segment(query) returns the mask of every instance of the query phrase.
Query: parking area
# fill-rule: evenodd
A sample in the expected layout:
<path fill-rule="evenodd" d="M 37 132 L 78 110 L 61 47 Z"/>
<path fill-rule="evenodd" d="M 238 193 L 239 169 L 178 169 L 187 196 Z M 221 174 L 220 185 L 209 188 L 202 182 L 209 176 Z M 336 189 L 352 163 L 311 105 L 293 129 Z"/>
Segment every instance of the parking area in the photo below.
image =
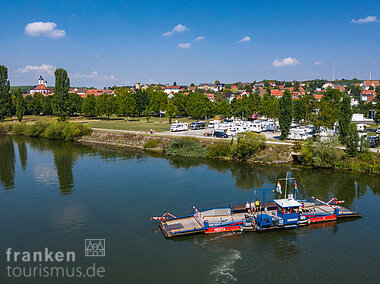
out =
<path fill-rule="evenodd" d="M 214 129 L 212 128 L 205 128 L 207 129 L 193 130 L 190 129 L 187 131 L 174 132 L 166 131 L 160 133 L 165 135 L 180 136 L 193 137 L 202 138 L 208 137 L 211 138 L 215 138 L 211 136 L 204 136 L 205 132 L 209 132 L 213 133 Z M 273 139 L 280 140 L 280 136 L 281 132 L 276 132 L 274 133 L 270 131 L 265 131 L 267 132 L 262 132 L 259 134 L 265 135 L 266 139 L 270 139 L 271 140 Z M 222 139 L 224 138 L 219 138 Z"/>

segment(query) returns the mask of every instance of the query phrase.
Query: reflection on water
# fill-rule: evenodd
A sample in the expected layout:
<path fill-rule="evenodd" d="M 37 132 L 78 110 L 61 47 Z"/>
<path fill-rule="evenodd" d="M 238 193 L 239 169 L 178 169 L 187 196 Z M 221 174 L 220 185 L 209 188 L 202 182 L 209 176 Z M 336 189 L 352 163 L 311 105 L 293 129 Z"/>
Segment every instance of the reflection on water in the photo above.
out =
<path fill-rule="evenodd" d="M 23 170 L 25 171 L 27 162 L 27 147 L 25 139 L 27 137 L 21 136 L 16 136 L 12 138 L 17 144 L 18 148 L 20 163 Z"/>
<path fill-rule="evenodd" d="M 323 169 L 302 169 L 289 167 L 261 166 L 235 162 L 204 159 L 196 159 L 177 157 L 171 157 L 167 159 L 173 168 L 181 168 L 187 170 L 193 167 L 206 166 L 208 170 L 212 170 L 231 175 L 235 181 L 235 187 L 244 190 L 252 190 L 256 188 L 274 188 L 277 180 L 284 177 L 288 171 L 295 178 L 303 198 L 310 198 L 314 196 L 327 200 L 333 197 L 346 201 L 346 206 L 350 206 L 356 198 L 363 196 L 368 188 L 377 195 L 380 191 L 378 181 L 378 176 L 362 175 Z M 15 168 L 15 154 L 14 145 L 17 144 L 21 166 L 24 171 L 27 166 L 27 150 L 28 146 L 37 151 L 52 153 L 54 159 L 55 169 L 59 182 L 62 195 L 70 194 L 75 185 L 75 179 L 72 168 L 80 155 L 96 155 L 107 161 L 135 158 L 139 159 L 147 155 L 154 157 L 162 157 L 161 154 L 139 151 L 133 151 L 107 146 L 86 146 L 71 142 L 46 140 L 21 136 L 0 136 L 0 180 L 5 189 L 14 188 Z M 40 174 L 49 174 L 46 170 Z M 268 198 L 273 197 L 269 194 Z"/>
<path fill-rule="evenodd" d="M 14 146 L 12 138 L 8 136 L 4 136 L 0 135 L 0 181 L 2 185 L 3 185 L 5 189 L 10 189 L 14 188 L 15 168 L 15 155 Z"/>
<path fill-rule="evenodd" d="M 77 143 L 24 137 L 0 136 L 0 192 L 7 198 L 0 198 L 0 216 L 4 216 L 0 236 L 0 250 L 5 251 L 7 247 L 28 249 L 37 251 L 45 247 L 70 251 L 76 247 L 79 255 L 83 255 L 83 242 L 85 238 L 107 238 L 107 257 L 103 260 L 107 267 L 107 283 L 147 283 L 153 280 L 160 283 L 173 282 L 196 283 L 251 283 L 254 278 L 258 282 L 309 282 L 316 279 L 320 282 L 368 282 L 376 278 L 377 258 L 380 253 L 377 247 L 379 233 L 378 220 L 379 212 L 378 199 L 380 177 L 329 170 L 302 169 L 289 166 L 261 166 L 225 161 L 171 157 L 163 160 L 161 154 L 139 151 L 126 151 L 117 147 L 85 146 Z M 202 208 L 221 206 L 251 198 L 255 187 L 273 189 L 278 178 L 283 178 L 287 172 L 297 179 L 298 187 L 303 197 L 308 198 L 312 196 L 327 200 L 334 196 L 346 201 L 345 206 L 353 208 L 359 205 L 364 218 L 317 224 L 294 229 L 261 233 L 241 232 L 212 235 L 202 234 L 165 239 L 155 223 L 150 220 L 149 216 L 157 216 L 167 211 L 179 216 L 190 211 L 192 205 Z M 78 258 L 78 265 L 86 264 L 87 259 Z M 5 284 L 4 274 L 0 274 L 0 282 Z M 6 266 L 3 257 L 0 261 L 1 268 Z M 67 283 L 57 278 L 53 283 Z M 272 198 L 272 192 L 268 191 L 267 199 Z M 81 278 L 74 283 L 86 283 Z M 34 279 L 34 283 L 41 283 L 40 279 Z"/>

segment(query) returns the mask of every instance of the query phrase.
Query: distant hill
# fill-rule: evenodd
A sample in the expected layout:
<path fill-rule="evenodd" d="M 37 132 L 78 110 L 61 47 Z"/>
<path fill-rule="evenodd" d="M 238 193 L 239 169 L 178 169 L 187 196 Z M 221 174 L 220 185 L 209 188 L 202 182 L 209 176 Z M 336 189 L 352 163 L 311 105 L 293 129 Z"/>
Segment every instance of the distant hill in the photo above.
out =
<path fill-rule="evenodd" d="M 21 90 L 23 94 L 28 93 L 29 93 L 31 89 L 33 89 L 34 86 L 11 86 L 10 89 L 13 90 L 17 89 L 21 89 Z"/>
<path fill-rule="evenodd" d="M 35 87 L 33 86 L 12 86 L 11 85 L 10 90 L 21 89 L 22 93 L 25 94 L 31 92 L 29 91 Z M 50 88 L 55 88 L 52 86 L 47 86 Z"/>

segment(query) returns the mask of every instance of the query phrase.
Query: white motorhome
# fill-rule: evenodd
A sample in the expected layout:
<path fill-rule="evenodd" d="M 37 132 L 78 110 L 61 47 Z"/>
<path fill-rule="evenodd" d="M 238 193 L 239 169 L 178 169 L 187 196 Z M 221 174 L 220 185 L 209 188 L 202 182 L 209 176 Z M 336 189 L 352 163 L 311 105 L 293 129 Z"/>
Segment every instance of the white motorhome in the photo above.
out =
<path fill-rule="evenodd" d="M 256 132 L 258 133 L 262 132 L 262 123 L 251 123 L 250 126 L 250 131 Z"/>
<path fill-rule="evenodd" d="M 310 138 L 312 138 L 312 136 L 310 130 L 311 129 L 303 128 L 292 128 L 294 129 L 290 129 L 289 133 L 287 138 L 291 140 L 301 140 L 305 141 Z"/>
<path fill-rule="evenodd" d="M 219 120 L 212 120 L 214 121 L 210 121 L 208 125 L 208 128 L 215 128 L 215 126 L 216 126 L 221 123 L 220 122 Z"/>
<path fill-rule="evenodd" d="M 184 131 L 188 131 L 188 123 L 178 123 L 177 121 L 171 125 L 170 131 L 173 132 Z"/>
<path fill-rule="evenodd" d="M 357 124 L 357 130 L 361 132 L 365 131 L 366 127 L 366 125 L 361 123 Z"/>

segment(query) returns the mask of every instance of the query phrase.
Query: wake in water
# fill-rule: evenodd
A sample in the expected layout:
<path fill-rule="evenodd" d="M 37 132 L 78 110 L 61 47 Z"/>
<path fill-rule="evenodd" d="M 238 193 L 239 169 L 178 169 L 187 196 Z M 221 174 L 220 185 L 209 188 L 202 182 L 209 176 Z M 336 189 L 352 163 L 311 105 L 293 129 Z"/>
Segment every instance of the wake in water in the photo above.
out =
<path fill-rule="evenodd" d="M 235 263 L 236 261 L 241 259 L 241 252 L 235 249 L 229 249 L 222 252 L 223 256 L 223 257 L 220 258 L 219 265 L 218 263 L 211 272 L 210 275 L 212 276 L 215 283 L 228 283 L 233 281 L 237 281 L 237 279 L 234 275 L 235 269 Z"/>

